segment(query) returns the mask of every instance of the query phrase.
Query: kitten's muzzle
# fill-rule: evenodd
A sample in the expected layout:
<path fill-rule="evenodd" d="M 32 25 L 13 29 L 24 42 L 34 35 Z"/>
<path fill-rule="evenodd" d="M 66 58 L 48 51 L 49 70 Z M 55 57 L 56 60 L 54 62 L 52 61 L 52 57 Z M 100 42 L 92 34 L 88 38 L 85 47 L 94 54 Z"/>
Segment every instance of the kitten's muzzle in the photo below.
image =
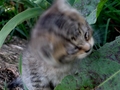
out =
<path fill-rule="evenodd" d="M 87 53 L 91 51 L 91 49 L 90 49 L 84 52 L 86 52 Z"/>
<path fill-rule="evenodd" d="M 83 50 L 87 53 L 91 51 L 91 45 L 88 43 L 86 43 L 81 47 L 82 49 Z"/>

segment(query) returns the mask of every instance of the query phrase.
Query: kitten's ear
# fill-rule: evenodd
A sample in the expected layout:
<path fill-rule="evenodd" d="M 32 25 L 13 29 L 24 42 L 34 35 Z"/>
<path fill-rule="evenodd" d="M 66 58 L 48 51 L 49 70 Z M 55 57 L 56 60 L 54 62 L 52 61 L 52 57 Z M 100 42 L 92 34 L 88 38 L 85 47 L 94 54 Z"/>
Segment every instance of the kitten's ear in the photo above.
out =
<path fill-rule="evenodd" d="M 61 5 L 62 4 L 66 3 L 67 0 L 54 0 L 54 3 L 57 4 Z"/>
<path fill-rule="evenodd" d="M 49 9 L 54 11 L 55 10 L 62 12 L 69 11 L 70 10 L 70 6 L 67 1 L 68 0 L 54 0 L 54 3 L 53 3 L 51 8 Z"/>

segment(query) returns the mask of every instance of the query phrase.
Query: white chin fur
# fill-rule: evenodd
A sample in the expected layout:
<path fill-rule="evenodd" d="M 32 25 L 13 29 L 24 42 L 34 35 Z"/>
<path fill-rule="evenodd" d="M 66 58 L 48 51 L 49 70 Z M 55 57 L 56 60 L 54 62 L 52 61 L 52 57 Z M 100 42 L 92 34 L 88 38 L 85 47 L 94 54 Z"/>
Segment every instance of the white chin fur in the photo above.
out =
<path fill-rule="evenodd" d="M 94 44 L 94 40 L 92 36 L 90 40 L 89 39 L 89 44 L 90 44 L 92 48 Z"/>
<path fill-rule="evenodd" d="M 88 55 L 85 53 L 80 55 L 79 54 L 78 59 L 82 59 L 86 57 Z"/>

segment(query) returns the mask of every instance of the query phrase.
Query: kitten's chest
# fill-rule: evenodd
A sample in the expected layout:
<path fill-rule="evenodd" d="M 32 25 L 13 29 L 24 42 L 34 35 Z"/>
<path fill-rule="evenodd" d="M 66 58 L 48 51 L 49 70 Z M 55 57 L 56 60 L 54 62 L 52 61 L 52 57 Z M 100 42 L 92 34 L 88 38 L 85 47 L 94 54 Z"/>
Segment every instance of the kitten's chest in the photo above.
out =
<path fill-rule="evenodd" d="M 38 62 L 33 66 L 32 66 L 30 70 L 31 70 L 32 75 L 30 76 L 34 77 L 32 76 L 36 77 L 40 77 L 38 78 L 42 77 L 46 78 L 48 82 L 52 82 L 53 86 L 56 86 L 59 82 L 60 84 L 60 82 L 66 75 L 70 74 L 71 70 L 70 72 L 71 68 L 69 65 L 68 65 L 60 67 L 55 68 L 57 67 L 53 67 L 49 65 L 47 65 L 47 64 L 43 62 L 39 62 L 38 64 Z M 39 66 L 39 68 L 37 64 L 41 65 Z"/>

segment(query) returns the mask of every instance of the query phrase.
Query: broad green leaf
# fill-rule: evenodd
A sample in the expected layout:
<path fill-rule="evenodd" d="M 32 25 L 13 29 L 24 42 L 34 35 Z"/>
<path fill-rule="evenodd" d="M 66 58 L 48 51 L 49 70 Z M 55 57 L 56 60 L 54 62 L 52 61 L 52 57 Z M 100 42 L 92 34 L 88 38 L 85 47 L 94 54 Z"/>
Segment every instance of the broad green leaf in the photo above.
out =
<path fill-rule="evenodd" d="M 80 69 L 76 70 L 77 74 L 74 75 L 74 80 L 76 80 L 77 81 L 72 83 L 76 86 L 77 86 L 76 89 L 78 90 L 78 89 L 83 90 L 87 90 L 96 89 L 94 88 L 98 86 L 98 89 L 96 90 L 119 90 L 120 86 L 120 55 L 120 37 L 117 38 L 117 39 L 110 43 L 105 44 L 105 45 L 98 50 L 97 51 L 93 51 L 93 53 L 86 58 L 79 62 L 81 63 L 78 63 L 78 68 Z M 63 88 L 64 86 L 69 87 L 69 85 L 63 80 L 66 79 L 66 76 L 58 86 L 57 86 L 55 90 L 59 90 L 59 88 Z M 70 83 L 72 81 L 68 80 L 71 79 L 67 77 L 67 79 Z M 68 89 L 63 89 L 66 90 Z M 101 88 L 103 89 L 100 89 Z"/>
<path fill-rule="evenodd" d="M 96 9 L 92 11 L 89 16 L 86 17 L 87 22 L 90 24 L 94 24 L 95 23 L 97 19 L 96 14 Z"/>
<path fill-rule="evenodd" d="M 97 6 L 97 15 L 96 16 L 98 17 L 103 8 L 104 4 L 109 0 L 100 0 L 100 1 Z"/>
<path fill-rule="evenodd" d="M 64 78 L 66 79 L 62 79 L 64 80 L 60 83 L 62 84 L 60 84 L 53 90 L 75 90 L 76 88 L 76 81 L 74 77 L 70 75 Z"/>
<path fill-rule="evenodd" d="M 85 16 L 89 24 L 94 24 L 96 22 L 97 18 L 99 15 L 104 5 L 107 1 L 108 0 L 76 0 L 74 4 L 74 7 L 77 8 L 80 13 L 84 16 Z"/>
<path fill-rule="evenodd" d="M 68 0 L 68 2 L 69 2 L 71 6 L 73 6 L 75 2 L 75 0 Z"/>
<path fill-rule="evenodd" d="M 86 17 L 87 20 L 89 24 L 94 24 L 95 23 L 97 19 L 96 14 L 97 9 L 96 8 L 98 4 L 100 1 L 101 0 L 76 0 L 73 6 L 76 8 L 77 8 L 78 11 L 85 17 Z"/>
<path fill-rule="evenodd" d="M 37 16 L 41 14 L 42 12 L 43 14 L 43 10 L 40 8 L 33 8 L 26 10 L 13 17 L 12 19 L 7 22 L 1 30 L 0 33 L 0 49 L 1 47 L 4 42 L 4 41 L 9 33 L 19 24 L 24 21 L 30 18 L 32 18 Z"/>

